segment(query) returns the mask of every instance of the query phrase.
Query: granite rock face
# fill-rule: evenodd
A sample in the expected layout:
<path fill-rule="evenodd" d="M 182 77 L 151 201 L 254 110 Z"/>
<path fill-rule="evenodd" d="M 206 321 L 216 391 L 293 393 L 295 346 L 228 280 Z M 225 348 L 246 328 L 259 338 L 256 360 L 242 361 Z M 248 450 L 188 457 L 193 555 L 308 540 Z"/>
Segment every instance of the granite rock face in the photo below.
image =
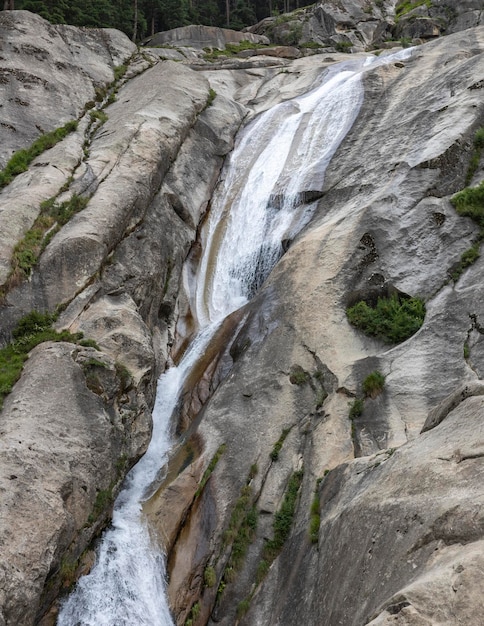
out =
<path fill-rule="evenodd" d="M 453 624 L 477 621 L 482 607 L 477 582 L 467 584 L 481 568 L 482 525 L 479 517 L 482 417 L 479 377 L 481 300 L 479 282 L 482 266 L 480 259 L 457 279 L 450 279 L 463 252 L 471 246 L 479 227 L 456 214 L 449 198 L 464 186 L 475 133 L 483 124 L 484 109 L 480 90 L 484 59 L 483 27 L 435 40 L 409 52 L 409 56 L 365 73 L 365 98 L 357 120 L 327 170 L 318 211 L 309 226 L 293 241 L 259 293 L 234 322 L 237 329 L 225 353 L 207 367 L 213 383 L 192 443 L 177 458 L 196 453 L 196 459 L 163 489 L 146 509 L 156 523 L 178 493 L 180 522 L 177 540 L 169 544 L 170 598 L 179 625 L 189 618 L 191 607 L 198 601 L 202 624 L 346 624 L 380 623 Z M 358 299 L 394 291 L 424 298 L 428 312 L 420 332 L 393 348 L 363 335 L 348 324 L 344 308 Z M 264 546 L 270 538 L 292 476 L 303 471 L 292 530 L 278 557 L 268 562 Z M 234 571 L 231 553 L 240 547 L 226 536 L 242 496 L 256 509 L 257 526 L 241 565 Z M 287 93 L 313 62 L 308 58 L 294 61 L 281 77 L 261 87 L 252 107 Z M 348 418 L 350 403 L 362 394 L 362 380 L 375 369 L 386 377 L 383 394 L 365 400 L 363 414 L 352 423 Z M 193 498 L 204 471 L 223 444 L 224 450 L 203 493 Z M 195 408 L 207 387 L 202 378 L 186 404 Z M 311 542 L 312 504 L 316 499 L 319 532 Z M 429 416 L 439 413 L 424 436 L 420 433 Z M 285 432 L 282 448 L 274 460 L 274 446 Z M 203 586 L 206 568 L 215 583 Z M 480 180 L 482 163 L 473 180 Z"/>
<path fill-rule="evenodd" d="M 482 610 L 482 478 L 483 264 L 481 258 L 456 277 L 458 261 L 479 235 L 478 225 L 457 215 L 449 199 L 465 184 L 475 133 L 483 124 L 484 27 L 439 37 L 384 65 L 369 65 L 364 76 L 365 96 L 357 119 L 329 165 L 313 219 L 293 242 L 252 301 L 227 319 L 184 388 L 177 430 L 182 436 L 172 456 L 165 482 L 144 509 L 168 551 L 169 597 L 176 624 L 185 624 L 197 612 L 196 624 L 249 625 L 478 624 Z M 147 46 L 139 56 L 122 34 L 51 26 L 27 12 L 3 12 L 0 16 L 10 47 L 1 64 L 25 68 L 29 51 L 12 49 L 40 38 L 46 52 L 65 64 L 73 55 L 61 42 L 100 49 L 85 66 L 84 88 L 73 82 L 72 68 L 57 68 L 67 96 L 59 100 L 57 87 L 36 93 L 28 107 L 9 99 L 12 115 L 26 107 L 32 121 L 62 102 L 44 131 L 79 116 L 78 129 L 34 161 L 29 169 L 0 191 L 1 283 L 7 285 L 0 307 L 1 342 L 5 345 L 20 317 L 31 310 L 61 311 L 56 324 L 95 341 L 100 349 L 64 343 L 42 343 L 31 354 L 0 415 L 0 546 L 0 625 L 55 624 L 55 602 L 60 590 L 89 568 L 92 556 L 85 550 L 104 525 L 123 476 L 147 446 L 151 428 L 150 415 L 158 373 L 181 354 L 196 325 L 187 290 L 200 258 L 200 229 L 225 158 L 241 125 L 275 104 L 306 92 L 329 66 L 352 57 L 336 53 L 237 65 L 199 64 L 195 72 L 184 62 L 165 61 Z M 391 347 L 361 334 L 347 322 L 345 308 L 355 300 L 395 291 L 425 299 L 427 314 L 419 333 Z M 89 199 L 86 206 L 52 236 L 26 280 L 8 283 L 13 249 L 39 215 L 41 202 L 55 195 L 60 203 L 76 193 Z M 374 42 L 383 22 L 394 28 L 395 2 L 378 3 L 383 19 L 370 20 L 370 3 L 325 1 L 314 9 L 333 43 L 359 40 L 362 48 Z M 362 394 L 362 380 L 375 369 L 385 375 L 384 393 L 364 400 L 363 413 L 351 423 L 348 406 Z M 291 484 L 294 510 L 283 543 L 269 558 L 266 549 Z M 114 80 L 113 67 L 124 63 L 128 71 L 105 93 L 104 108 L 84 110 L 95 89 Z M 470 0 L 456 9 L 450 31 L 481 14 Z M 237 533 L 242 526 L 251 538 L 246 553 L 234 569 Z M 23 140 L 6 148 L 5 155 L 35 139 L 35 120 Z M 484 178 L 482 158 L 470 183 L 476 184 Z M 250 533 L 242 524 L 249 511 Z M 6 141 L 16 134 L 5 128 Z"/>
<path fill-rule="evenodd" d="M 439 0 L 431 2 L 429 7 L 424 3 L 400 3 L 395 0 L 367 0 L 363 2 L 359 0 L 324 0 L 313 5 L 282 16 L 266 18 L 258 24 L 247 29 L 251 33 L 268 36 L 272 42 L 284 45 L 300 45 L 309 42 L 320 45 L 323 51 L 328 52 L 328 48 L 343 51 L 358 51 L 398 45 L 399 40 L 408 43 L 412 40 L 427 41 L 440 36 L 456 32 L 480 25 L 484 18 L 481 0 L 468 0 L 464 2 L 449 0 Z"/>

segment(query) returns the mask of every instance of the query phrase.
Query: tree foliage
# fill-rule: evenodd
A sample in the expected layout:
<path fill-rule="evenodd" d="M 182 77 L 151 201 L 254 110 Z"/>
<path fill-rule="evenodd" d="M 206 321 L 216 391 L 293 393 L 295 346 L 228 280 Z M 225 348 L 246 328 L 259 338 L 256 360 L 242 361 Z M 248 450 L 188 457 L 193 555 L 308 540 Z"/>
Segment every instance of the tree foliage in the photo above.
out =
<path fill-rule="evenodd" d="M 37 13 L 52 23 L 63 23 L 76 26 L 99 27 L 110 27 L 118 29 L 139 40 L 156 32 L 190 24 L 202 24 L 211 26 L 228 27 L 238 30 L 253 24 L 270 15 L 276 15 L 284 11 L 291 11 L 311 3 L 305 0 L 86 0 L 4 0 L 4 9 L 22 9 Z"/>

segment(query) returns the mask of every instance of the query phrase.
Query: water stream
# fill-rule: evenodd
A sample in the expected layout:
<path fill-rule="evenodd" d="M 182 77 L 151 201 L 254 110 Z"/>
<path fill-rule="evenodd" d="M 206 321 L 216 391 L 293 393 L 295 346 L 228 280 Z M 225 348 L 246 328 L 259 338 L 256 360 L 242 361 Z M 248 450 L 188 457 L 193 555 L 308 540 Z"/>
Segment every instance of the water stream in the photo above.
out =
<path fill-rule="evenodd" d="M 152 494 L 152 485 L 157 484 L 171 445 L 170 424 L 184 381 L 203 353 L 220 322 L 229 314 L 247 302 L 258 289 L 284 251 L 284 242 L 292 240 L 311 218 L 317 203 L 310 201 L 322 190 L 325 168 L 357 116 L 363 99 L 362 74 L 368 67 L 390 62 L 409 55 L 407 50 L 391 57 L 366 59 L 335 66 L 321 78 L 320 84 L 309 93 L 278 105 L 254 119 L 239 135 L 234 150 L 223 171 L 202 236 L 203 252 L 190 300 L 200 329 L 178 366 L 166 371 L 159 379 L 153 417 L 153 435 L 147 453 L 130 472 L 114 507 L 112 526 L 104 534 L 98 550 L 96 563 L 89 575 L 82 577 L 73 592 L 62 605 L 57 626 L 173 626 L 165 592 L 165 559 L 152 540 L 141 511 L 142 503 Z"/>

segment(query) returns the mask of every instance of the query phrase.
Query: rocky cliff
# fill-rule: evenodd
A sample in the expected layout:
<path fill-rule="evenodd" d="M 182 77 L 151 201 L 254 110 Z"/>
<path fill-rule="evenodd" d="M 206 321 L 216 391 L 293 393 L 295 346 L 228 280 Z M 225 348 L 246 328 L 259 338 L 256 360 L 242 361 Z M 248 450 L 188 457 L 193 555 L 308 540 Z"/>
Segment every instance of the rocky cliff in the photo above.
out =
<path fill-rule="evenodd" d="M 227 320 L 186 388 L 177 425 L 180 441 L 173 453 L 166 480 L 144 508 L 168 554 L 170 604 L 177 624 L 480 624 L 482 609 L 482 426 L 482 262 L 463 263 L 461 255 L 480 242 L 479 225 L 456 212 L 449 198 L 484 178 L 482 162 L 474 147 L 476 133 L 483 125 L 484 28 L 474 27 L 416 47 L 407 58 L 371 68 L 364 75 L 365 94 L 358 118 L 329 165 L 314 216 L 299 237 L 285 243 L 286 252 L 253 300 Z M 188 254 L 188 277 L 196 272 L 201 243 L 198 229 L 239 126 L 274 104 L 306 92 L 325 69 L 349 57 L 337 54 L 308 56 L 291 62 L 273 57 L 238 61 L 234 66 L 161 62 L 159 49 L 139 51 L 119 33 L 55 27 L 24 11 L 1 13 L 2 164 L 7 168 L 11 153 L 75 119 L 78 125 L 4 184 L 0 196 L 2 302 L 0 312 L 3 345 L 7 345 L 21 317 L 33 310 L 57 312 L 55 329 L 72 332 L 72 341 L 40 343 L 31 353 L 1 412 L 0 625 L 54 624 L 56 599 L 91 562 L 88 546 L 104 524 L 123 477 L 147 446 L 156 379 L 170 358 L 177 359 L 197 323 L 180 276 Z M 392 292 L 424 299 L 426 318 L 419 332 L 394 347 L 367 336 L 348 323 L 346 307 L 361 299 L 372 300 Z M 364 394 L 363 381 L 376 370 L 385 377 L 380 393 Z M 84 200 L 68 221 L 61 218 L 74 197 Z M 33 232 L 43 228 L 43 246 L 28 248 Z M 360 414 L 351 421 L 347 415 L 356 398 L 362 401 Z M 482 9 L 465 3 L 478 22 Z M 285 526 L 283 541 L 275 542 L 280 522 Z"/>

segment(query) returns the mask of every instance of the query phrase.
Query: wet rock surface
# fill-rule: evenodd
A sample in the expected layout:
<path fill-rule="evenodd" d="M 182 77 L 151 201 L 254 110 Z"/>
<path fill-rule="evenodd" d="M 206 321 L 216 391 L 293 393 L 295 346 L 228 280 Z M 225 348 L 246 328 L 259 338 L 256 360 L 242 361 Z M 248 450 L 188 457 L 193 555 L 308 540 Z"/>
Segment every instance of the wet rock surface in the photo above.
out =
<path fill-rule="evenodd" d="M 357 121 L 329 164 L 323 186 L 312 196 L 319 204 L 310 225 L 285 247 L 284 255 L 252 302 L 230 319 L 185 391 L 178 448 L 174 451 L 165 483 L 144 509 L 168 551 L 169 597 L 177 625 L 186 623 L 198 602 L 198 624 L 441 624 L 478 623 L 482 612 L 482 488 L 482 263 L 480 258 L 453 281 L 451 272 L 478 235 L 478 225 L 457 215 L 449 198 L 464 186 L 476 130 L 483 125 L 484 30 L 481 26 L 421 45 L 403 59 L 370 69 L 364 76 L 365 96 Z M 239 126 L 274 104 L 305 92 L 328 66 L 351 57 L 333 54 L 249 65 L 202 65 L 195 71 L 147 49 L 132 58 L 113 100 L 103 109 L 108 119 L 92 128 L 88 112 L 80 118 L 78 130 L 46 153 L 0 193 L 1 277 L 7 280 L 13 248 L 40 213 L 40 202 L 59 193 L 59 202 L 74 192 L 89 197 L 88 204 L 53 236 L 28 278 L 5 292 L 0 311 L 3 344 L 20 317 L 31 309 L 63 310 L 55 324 L 95 340 L 101 350 L 64 343 L 40 345 L 34 350 L 0 415 L 0 464 L 1 514 L 0 625 L 31 625 L 43 617 L 59 593 L 92 560 L 82 554 L 103 525 L 122 477 L 147 446 L 156 379 L 172 355 L 177 357 L 196 325 L 182 279 L 182 264 L 189 253 L 195 271 L 198 255 L 197 230 Z M 425 299 L 427 313 L 421 331 L 395 347 L 365 336 L 348 324 L 345 307 L 360 297 L 394 291 Z M 106 35 L 50 25 L 24 12 L 3 12 L 0 25 L 21 40 L 44 28 L 48 54 L 65 54 L 50 49 L 64 28 L 88 48 Z M 134 49 L 122 35 L 108 33 L 120 60 L 106 61 L 104 43 L 83 92 L 69 95 L 68 115 L 80 115 L 98 80 L 104 86 Z M 226 534 L 237 505 L 255 507 L 256 522 L 246 554 L 235 572 L 230 560 L 234 537 Z M 266 546 L 294 475 L 299 482 L 286 543 L 268 560 Z M 352 14 L 359 25 L 372 21 L 361 2 L 317 5 L 329 36 Z M 386 377 L 382 394 L 365 399 L 362 414 L 351 423 L 348 406 L 362 394 L 363 379 L 376 369 Z M 394 2 L 386 2 L 363 42 L 368 45 L 386 19 L 393 29 Z M 481 16 L 471 1 L 461 4 L 448 31 Z M 47 108 L 44 96 L 31 100 L 32 120 Z M 206 481 L 202 477 L 216 455 L 218 459 Z M 481 161 L 472 182 L 483 180 Z M 51 127 L 65 120 L 61 108 Z M 43 623 L 55 623 L 55 611 Z"/>

